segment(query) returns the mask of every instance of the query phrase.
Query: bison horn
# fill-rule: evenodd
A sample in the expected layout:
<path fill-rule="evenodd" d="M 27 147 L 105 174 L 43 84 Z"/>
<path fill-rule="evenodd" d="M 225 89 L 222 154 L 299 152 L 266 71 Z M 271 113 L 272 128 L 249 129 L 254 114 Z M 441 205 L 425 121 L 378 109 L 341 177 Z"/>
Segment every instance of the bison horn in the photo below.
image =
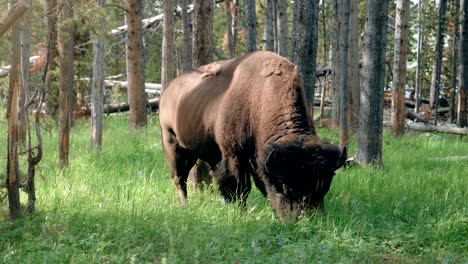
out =
<path fill-rule="evenodd" d="M 272 154 L 273 154 L 275 150 L 273 149 L 274 150 L 270 151 L 265 160 L 264 165 L 265 171 L 270 174 L 272 174 L 272 173 L 269 168 L 272 164 L 270 163 L 272 163 L 271 158 L 272 158 Z"/>

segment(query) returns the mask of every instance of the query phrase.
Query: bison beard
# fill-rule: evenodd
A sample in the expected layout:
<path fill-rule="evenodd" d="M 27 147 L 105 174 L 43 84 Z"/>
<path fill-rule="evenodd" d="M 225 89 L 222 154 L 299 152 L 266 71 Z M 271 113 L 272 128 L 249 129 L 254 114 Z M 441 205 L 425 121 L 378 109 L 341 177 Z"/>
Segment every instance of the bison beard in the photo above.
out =
<path fill-rule="evenodd" d="M 238 201 L 244 206 L 251 188 L 251 175 L 255 184 L 269 199 L 282 220 L 296 217 L 301 213 L 313 208 L 323 208 L 323 198 L 328 191 L 335 171 L 342 166 L 346 158 L 346 151 L 319 139 L 315 131 L 308 107 L 305 101 L 303 86 L 297 68 L 286 59 L 274 53 L 259 51 L 231 60 L 214 63 L 182 75 L 172 81 L 161 96 L 160 105 L 160 123 L 163 146 L 172 171 L 172 176 L 179 195 L 180 202 L 185 203 L 187 195 L 186 183 L 189 171 L 198 159 L 206 161 L 211 167 L 221 193 L 226 200 L 232 202 Z"/>

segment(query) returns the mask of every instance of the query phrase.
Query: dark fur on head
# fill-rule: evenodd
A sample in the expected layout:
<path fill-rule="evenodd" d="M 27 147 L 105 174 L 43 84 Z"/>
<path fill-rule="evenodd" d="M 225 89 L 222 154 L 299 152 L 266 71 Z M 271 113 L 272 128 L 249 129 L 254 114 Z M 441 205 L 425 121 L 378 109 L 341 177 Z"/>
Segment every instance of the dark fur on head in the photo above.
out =
<path fill-rule="evenodd" d="M 330 144 L 325 141 L 320 140 L 313 136 L 306 140 L 295 140 L 282 142 L 278 142 L 266 148 L 265 170 L 270 176 L 268 177 L 275 187 L 278 195 L 281 199 L 275 203 L 277 211 L 282 211 L 285 216 L 294 216 L 303 211 L 314 208 L 323 208 L 323 199 L 330 187 L 332 179 L 334 175 L 334 171 L 341 167 L 346 159 L 346 148 L 342 151 L 335 145 Z"/>

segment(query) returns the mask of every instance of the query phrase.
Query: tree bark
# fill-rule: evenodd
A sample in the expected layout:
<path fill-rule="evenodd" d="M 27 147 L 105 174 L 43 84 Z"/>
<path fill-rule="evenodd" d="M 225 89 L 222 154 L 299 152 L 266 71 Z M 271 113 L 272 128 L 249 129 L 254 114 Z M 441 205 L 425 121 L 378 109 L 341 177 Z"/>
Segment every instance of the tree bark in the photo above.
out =
<path fill-rule="evenodd" d="M 175 68 L 174 49 L 175 51 L 174 42 L 174 14 L 175 4 L 174 0 L 167 0 L 163 2 L 163 9 L 164 13 L 163 22 L 163 35 L 162 52 L 161 79 L 161 83 L 165 88 L 171 80 L 175 77 Z"/>
<path fill-rule="evenodd" d="M 277 18 L 278 46 L 278 54 L 287 58 L 288 54 L 288 4 L 289 0 L 277 0 Z"/>
<path fill-rule="evenodd" d="M 363 165 L 382 165 L 382 143 L 383 121 L 383 91 L 385 80 L 385 54 L 387 41 L 386 38 L 389 0 L 367 0 L 366 21 L 364 35 L 363 63 L 362 74 L 362 90 L 360 114 L 360 119 L 358 131 L 358 136 L 356 160 Z"/>
<path fill-rule="evenodd" d="M 142 37 L 142 0 L 125 0 L 126 16 L 127 31 L 126 52 L 126 62 L 128 86 L 128 99 L 130 107 L 130 127 L 134 129 L 145 127 L 147 123 L 146 108 L 146 95 L 144 91 L 144 67 Z"/>
<path fill-rule="evenodd" d="M 423 44 L 423 29 L 422 14 L 423 16 L 422 7 L 422 1 L 418 1 L 418 32 L 417 53 L 416 78 L 415 83 L 415 105 L 414 110 L 417 114 L 419 111 L 421 100 L 421 80 L 422 82 L 421 73 L 421 66 L 422 56 L 421 52 Z"/>
<path fill-rule="evenodd" d="M 184 43 L 183 48 L 183 70 L 184 72 L 188 71 L 192 69 L 192 33 L 189 14 L 188 13 L 188 0 L 182 0 L 182 15 L 183 33 L 184 37 L 183 42 Z"/>
<path fill-rule="evenodd" d="M 407 61 L 408 35 L 409 5 L 410 0 L 398 0 L 396 8 L 395 31 L 394 62 L 392 86 L 392 97 L 391 116 L 393 136 L 398 137 L 404 135 L 405 129 L 404 125 L 405 123 L 405 87 L 406 83 Z"/>
<path fill-rule="evenodd" d="M 447 8 L 447 0 L 440 0 L 440 3 L 438 19 L 437 35 L 435 51 L 435 61 L 433 67 L 430 94 L 430 104 L 431 108 L 437 110 L 434 112 L 437 113 L 438 101 L 439 99 L 441 77 L 442 65 L 443 49 L 444 43 L 445 21 L 446 12 Z M 434 124 L 437 125 L 437 114 L 436 114 Z"/>
<path fill-rule="evenodd" d="M 59 102 L 59 152 L 60 168 L 64 168 L 68 166 L 69 162 L 69 141 L 72 118 L 73 104 L 72 96 L 73 92 L 73 80 L 74 72 L 73 65 L 74 29 L 75 27 L 72 21 L 73 11 L 72 1 L 68 0 L 59 0 L 60 11 L 59 16 L 60 25 L 58 31 L 58 48 L 60 56 L 60 67 Z"/>
<path fill-rule="evenodd" d="M 91 107 L 92 126 L 91 127 L 91 148 L 100 152 L 102 149 L 102 123 L 103 115 L 104 93 L 104 39 L 102 35 L 97 35 L 95 41 L 94 46 L 93 77 Z M 97 5 L 99 8 L 103 8 L 105 4 L 105 0 L 97 0 Z M 104 18 L 101 18 L 99 23 L 101 27 L 105 27 L 105 22 Z"/>
<path fill-rule="evenodd" d="M 350 27 L 349 40 L 349 61 L 348 72 L 349 78 L 348 77 L 349 96 L 349 128 L 354 132 L 357 130 L 359 121 L 360 92 L 360 72 L 359 61 L 360 57 L 359 46 L 359 19 L 358 0 L 351 0 L 350 19 L 349 23 Z"/>
<path fill-rule="evenodd" d="M 349 94 L 349 82 L 348 77 L 349 63 L 349 42 L 350 18 L 351 0 L 342 0 L 342 8 L 339 9 L 342 23 L 342 27 L 339 33 L 340 35 L 339 41 L 340 49 L 341 55 L 340 53 L 341 61 L 340 68 L 341 72 L 340 77 L 341 77 L 339 90 L 340 102 L 339 110 L 340 114 L 340 147 L 343 148 L 348 146 L 348 136 L 349 132 L 348 129 L 349 125 L 348 121 L 349 115 L 349 105 L 350 101 Z"/>
<path fill-rule="evenodd" d="M 196 68 L 202 65 L 210 63 L 213 59 L 212 55 L 213 43 L 213 0 L 194 0 L 193 27 L 193 67 Z"/>
<path fill-rule="evenodd" d="M 264 50 L 270 51 L 274 51 L 274 31 L 273 24 L 274 26 L 273 19 L 273 5 L 274 0 L 266 0 L 265 19 L 264 35 L 265 41 Z"/>
<path fill-rule="evenodd" d="M 256 49 L 257 28 L 256 23 L 256 11 L 255 0 L 244 0 L 245 23 L 246 45 L 246 51 L 247 53 L 255 51 Z M 277 0 L 280 1 L 282 0 Z"/>
<path fill-rule="evenodd" d="M 21 51 L 21 61 L 20 96 L 20 109 L 19 116 L 20 120 L 19 133 L 20 142 L 24 147 L 26 144 L 26 135 L 28 126 L 27 121 L 27 114 L 26 103 L 28 95 L 30 88 L 30 57 L 32 28 L 30 27 L 31 21 L 32 11 L 28 10 L 24 15 L 20 25 L 21 28 L 20 33 L 21 43 L 20 47 Z M 33 0 L 27 0 L 27 4 L 31 6 Z"/>
<path fill-rule="evenodd" d="M 317 22 L 318 18 L 319 0 L 298 0 L 294 2 L 294 12 L 292 38 L 292 61 L 298 66 L 302 76 L 307 103 L 313 115 L 314 94 L 315 92 L 317 46 L 318 42 Z"/>
<path fill-rule="evenodd" d="M 457 122 L 459 127 L 467 127 L 468 125 L 467 111 L 468 95 L 468 0 L 461 0 L 461 34 L 460 43 L 461 41 L 460 50 L 460 69 L 459 86 L 458 107 Z"/>
<path fill-rule="evenodd" d="M 7 106 L 8 135 L 7 154 L 7 166 L 6 185 L 8 196 L 10 215 L 11 219 L 17 219 L 20 215 L 19 172 L 18 152 L 19 144 L 19 116 L 20 108 L 19 104 L 20 90 L 20 74 L 21 70 L 20 55 L 20 29 L 18 23 L 12 26 L 11 35 L 11 64 L 9 88 Z M 14 7 L 16 1 L 10 0 L 9 4 L 10 12 Z"/>

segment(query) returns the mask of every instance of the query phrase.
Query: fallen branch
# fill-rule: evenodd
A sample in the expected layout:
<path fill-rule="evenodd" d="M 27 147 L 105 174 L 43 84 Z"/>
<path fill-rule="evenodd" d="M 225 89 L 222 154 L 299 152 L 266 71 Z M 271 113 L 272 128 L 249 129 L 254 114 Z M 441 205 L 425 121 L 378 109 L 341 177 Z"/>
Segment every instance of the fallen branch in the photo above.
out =
<path fill-rule="evenodd" d="M 419 123 L 414 123 L 406 125 L 407 129 L 411 130 L 429 132 L 438 132 L 463 135 L 468 135 L 468 128 L 463 128 L 447 126 L 437 126 L 429 124 Z"/>

